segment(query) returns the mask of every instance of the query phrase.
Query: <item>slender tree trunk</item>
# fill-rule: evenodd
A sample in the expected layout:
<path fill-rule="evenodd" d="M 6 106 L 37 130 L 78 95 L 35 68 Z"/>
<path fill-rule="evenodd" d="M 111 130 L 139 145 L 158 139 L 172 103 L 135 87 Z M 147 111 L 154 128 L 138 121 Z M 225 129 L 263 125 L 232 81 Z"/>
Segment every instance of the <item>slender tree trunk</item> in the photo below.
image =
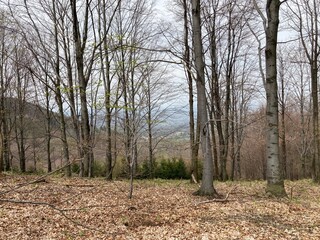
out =
<path fill-rule="evenodd" d="M 148 149 L 149 167 L 150 177 L 151 179 L 154 178 L 155 168 L 153 145 L 153 140 L 152 121 L 152 117 L 151 94 L 151 90 L 150 81 L 147 81 L 146 85 L 147 85 L 146 93 L 147 103 L 147 123 L 148 141 Z"/>
<path fill-rule="evenodd" d="M 100 51 L 100 59 L 102 72 L 103 76 L 102 76 L 105 92 L 105 104 L 106 118 L 105 116 L 106 124 L 106 151 L 105 155 L 106 169 L 106 180 L 112 180 L 112 169 L 113 171 L 112 162 L 112 130 L 111 126 L 112 122 L 112 112 L 113 108 L 111 102 L 111 86 L 110 65 L 108 41 L 106 36 L 108 33 L 108 28 L 107 15 L 106 8 L 107 10 L 107 5 L 105 0 L 103 0 L 100 7 L 102 15 L 101 20 L 100 32 L 103 32 L 100 35 L 100 39 L 103 40 L 103 44 L 101 44 Z"/>
<path fill-rule="evenodd" d="M 6 114 L 2 117 L 4 118 L 2 122 L 3 126 L 2 125 L 3 136 L 3 140 L 2 138 L 3 144 L 2 146 L 3 156 L 2 164 L 4 164 L 4 169 L 5 171 L 9 171 L 12 168 L 10 160 L 10 139 L 8 126 L 8 122 L 6 118 Z M 0 169 L 2 169 L 3 169 L 3 165 L 2 167 Z M 1 173 L 1 170 L 0 171 Z"/>
<path fill-rule="evenodd" d="M 314 182 L 320 182 L 320 173 L 319 169 L 320 155 L 319 149 L 320 145 L 319 124 L 319 118 L 318 97 L 318 84 L 317 73 L 318 71 L 316 65 L 318 64 L 315 62 L 313 62 L 311 72 L 311 77 L 312 101 L 312 105 L 313 109 L 312 113 L 313 119 L 313 139 L 314 137 L 313 145 L 314 143 L 313 149 L 313 153 L 312 168 L 313 172 L 312 173 Z"/>
<path fill-rule="evenodd" d="M 211 121 L 211 128 L 212 146 L 213 150 L 214 168 L 214 179 L 218 180 L 219 178 L 219 168 L 218 157 L 217 144 L 215 130 L 215 122 L 212 120 Z M 212 116 L 212 119 L 214 118 L 214 114 L 213 112 L 209 115 Z"/>
<path fill-rule="evenodd" d="M 310 65 L 311 69 L 311 86 L 312 96 L 313 118 L 314 149 L 313 156 L 313 160 L 312 164 L 313 170 L 312 174 L 313 176 L 313 181 L 320 184 L 320 143 L 319 120 L 319 106 L 318 93 L 319 95 L 318 88 L 318 59 L 320 51 L 319 50 L 319 41 L 318 20 L 319 22 L 317 9 L 318 1 L 313 0 L 313 17 L 314 17 L 312 25 L 313 28 L 311 34 L 315 34 L 312 37 L 312 43 L 313 47 L 311 57 L 312 60 Z"/>
<path fill-rule="evenodd" d="M 9 134 L 7 116 L 8 118 L 8 110 L 6 106 L 6 100 L 5 93 L 7 89 L 7 86 L 5 76 L 5 68 L 6 70 L 5 63 L 6 54 L 5 37 L 5 33 L 4 29 L 1 33 L 1 50 L 0 73 L 0 88 L 1 86 L 0 92 L 1 90 L 0 97 L 1 95 L 0 104 L 0 111 L 1 134 L 1 150 L 0 155 L 1 153 L 0 160 L 0 173 L 4 170 L 8 171 L 11 169 L 9 157 L 10 148 L 9 141 Z"/>
<path fill-rule="evenodd" d="M 219 149 L 219 167 L 217 168 L 219 172 L 219 179 L 222 180 L 226 178 L 226 163 L 225 140 L 223 132 L 222 113 L 220 94 L 219 78 L 217 72 L 216 61 L 216 44 L 215 35 L 214 31 L 212 31 L 211 35 L 211 45 L 212 79 L 212 85 L 211 96 L 213 100 L 213 105 L 216 107 L 213 107 L 214 113 L 214 118 L 216 125 L 218 139 Z"/>
<path fill-rule="evenodd" d="M 60 89 L 59 87 L 56 87 L 56 97 L 55 95 L 56 102 L 58 106 L 59 114 L 60 130 L 62 145 L 63 153 L 62 151 L 63 157 L 63 164 L 66 165 L 65 172 L 66 176 L 70 177 L 71 175 L 71 166 L 69 165 L 70 161 L 69 154 L 69 146 L 67 138 L 67 134 L 66 125 L 63 107 L 63 103 L 61 94 Z"/>
<path fill-rule="evenodd" d="M 185 68 L 188 86 L 189 108 L 189 130 L 190 134 L 189 141 L 190 145 L 191 169 L 191 173 L 197 181 L 199 180 L 198 171 L 198 154 L 199 144 L 196 140 L 198 132 L 199 131 L 195 132 L 196 128 L 195 127 L 194 108 L 193 83 L 193 78 L 191 72 L 191 60 L 190 53 L 189 36 L 188 15 L 189 9 L 187 0 L 183 0 L 184 18 L 184 48 L 185 46 L 184 55 Z M 190 181 L 193 182 L 193 178 L 191 177 Z"/>
<path fill-rule="evenodd" d="M 320 183 L 320 142 L 319 123 L 318 84 L 318 60 L 320 52 L 319 47 L 319 32 L 318 25 L 319 21 L 318 16 L 318 1 L 314 0 L 310 1 L 300 1 L 294 2 L 297 8 L 290 10 L 295 12 L 298 19 L 300 40 L 309 64 L 311 75 L 311 89 L 312 111 L 313 146 L 312 167 L 311 171 L 312 177 L 314 182 Z M 302 168 L 305 172 L 305 155 L 302 155 Z M 306 150 L 302 150 L 302 154 L 305 154 Z M 303 116 L 303 112 L 301 112 L 301 116 Z M 297 9 L 299 14 L 296 14 Z M 307 39 L 306 36 L 306 32 L 307 30 Z"/>
<path fill-rule="evenodd" d="M 63 31 L 63 48 L 64 54 L 67 73 L 67 79 L 68 89 L 67 94 L 69 102 L 73 128 L 75 133 L 75 137 L 77 145 L 77 150 L 78 158 L 82 158 L 83 154 L 82 155 L 81 139 L 80 122 L 77 109 L 76 98 L 76 91 L 74 86 L 73 71 L 70 48 L 71 48 L 67 33 Z"/>
<path fill-rule="evenodd" d="M 237 150 L 235 146 L 235 136 L 236 138 L 235 130 L 236 132 L 235 125 L 235 116 L 237 113 L 235 98 L 235 94 L 234 93 L 232 94 L 233 98 L 232 105 L 233 107 L 231 117 L 231 150 L 230 148 L 231 154 L 231 177 L 230 175 L 231 181 L 234 181 L 235 175 L 236 160 Z"/>
<path fill-rule="evenodd" d="M 303 179 L 306 178 L 306 161 L 307 147 L 307 143 L 306 141 L 307 137 L 306 130 L 305 111 L 304 107 L 305 101 L 303 81 L 304 79 L 303 69 L 301 65 L 300 66 L 300 97 L 299 95 L 300 119 L 301 139 L 301 148 L 300 159 L 302 174 Z"/>
<path fill-rule="evenodd" d="M 81 175 L 85 177 L 91 177 L 93 160 L 90 124 L 88 107 L 87 94 L 86 92 L 87 88 L 88 81 L 85 75 L 84 58 L 84 53 L 86 44 L 88 27 L 89 7 L 90 1 L 85 2 L 85 18 L 83 21 L 85 26 L 83 34 L 83 38 L 81 41 L 80 25 L 77 12 L 76 0 L 70 0 L 71 6 L 72 15 L 73 33 L 73 39 L 75 47 L 75 54 L 76 60 L 78 81 L 79 87 L 80 100 L 81 112 L 81 142 L 83 158 L 81 166 Z M 89 74 L 90 71 L 86 73 Z"/>
<path fill-rule="evenodd" d="M 106 165 L 106 176 L 107 180 L 112 180 L 112 131 L 111 127 L 112 121 L 112 116 L 111 95 L 111 88 L 110 69 L 108 53 L 106 51 L 104 60 L 106 61 L 105 71 L 102 71 L 104 74 L 103 78 L 105 90 L 105 100 L 106 122 L 106 153 L 105 157 Z M 107 43 L 105 40 L 104 47 L 106 49 L 107 49 Z M 102 57 L 101 62 L 103 62 L 103 58 Z"/>
<path fill-rule="evenodd" d="M 267 105 L 267 147 L 266 151 L 267 159 L 267 187 L 266 191 L 271 194 L 278 197 L 282 197 L 286 195 L 282 173 L 282 169 L 279 157 L 279 132 L 278 109 L 278 98 L 277 75 L 277 40 L 279 20 L 280 0 L 268 0 L 266 6 L 267 15 L 266 38 L 266 47 L 265 51 L 266 65 L 266 83 Z"/>
<path fill-rule="evenodd" d="M 205 79 L 204 68 L 205 66 L 204 61 L 201 32 L 200 2 L 200 0 L 191 0 L 192 6 L 192 20 L 193 40 L 195 60 L 195 66 L 197 73 L 196 85 L 197 91 L 197 101 L 198 117 L 200 124 L 200 137 L 201 147 L 203 158 L 203 169 L 202 180 L 200 188 L 195 194 L 202 195 L 218 195 L 213 185 L 213 163 L 210 134 L 207 110 L 207 103 L 206 94 Z"/>
<path fill-rule="evenodd" d="M 25 146 L 24 115 L 25 93 L 21 75 L 20 70 L 18 66 L 18 56 L 17 49 L 15 49 L 16 58 L 17 64 L 16 68 L 17 78 L 17 95 L 18 97 L 15 110 L 16 110 L 16 119 L 15 123 L 16 137 L 18 149 L 19 156 L 20 170 L 22 172 L 26 172 L 26 161 L 25 150 Z"/>
<path fill-rule="evenodd" d="M 46 145 L 47 163 L 47 172 L 51 172 L 52 171 L 51 152 L 51 121 L 52 119 L 51 114 L 52 116 L 51 111 L 49 107 L 50 106 L 49 91 L 47 77 L 46 78 L 45 92 L 46 96 Z"/>
<path fill-rule="evenodd" d="M 280 123 L 281 128 L 280 135 L 281 143 L 280 141 L 281 151 L 281 160 L 283 172 L 283 177 L 286 178 L 288 173 L 287 172 L 287 161 L 286 142 L 286 133 L 285 114 L 285 93 L 284 82 L 285 84 L 284 77 L 284 73 L 285 69 L 284 63 L 282 57 L 280 59 L 280 69 L 279 74 L 281 85 L 281 98 L 280 103 L 281 109 L 280 114 L 281 118 Z M 290 176 L 291 181 L 292 179 L 292 175 L 291 173 Z M 292 168 L 291 170 L 290 168 L 291 172 L 292 173 Z"/>
<path fill-rule="evenodd" d="M 56 6 L 54 1 L 53 4 L 53 13 L 55 26 L 54 27 L 54 38 L 56 59 L 55 60 L 55 68 L 56 80 L 55 85 L 56 93 L 55 91 L 56 97 L 56 101 L 58 106 L 60 117 L 60 124 L 61 138 L 63 145 L 63 164 L 67 165 L 66 166 L 65 169 L 65 173 L 67 177 L 71 177 L 71 169 L 69 155 L 69 148 L 68 144 L 67 135 L 66 125 L 63 107 L 63 102 L 61 90 L 62 84 L 61 85 L 60 66 L 60 52 L 58 34 L 57 19 Z"/>
<path fill-rule="evenodd" d="M 0 105 L 1 119 L 1 143 L 2 141 L 1 148 L 0 167 L 0 172 L 4 170 L 8 172 L 11 168 L 10 159 L 10 153 L 9 134 L 8 123 L 7 118 L 8 110 L 5 105 L 6 100 L 4 96 L 4 87 L 3 80 L 1 80 L 1 101 Z"/>
<path fill-rule="evenodd" d="M 223 133 L 222 116 L 220 93 L 219 79 L 217 67 L 217 57 L 216 34 L 215 23 L 216 13 L 214 13 L 213 18 L 213 26 L 211 30 L 210 40 L 211 62 L 211 69 L 212 73 L 211 80 L 211 99 L 212 103 L 211 104 L 212 116 L 212 120 L 214 119 L 212 126 L 216 125 L 218 140 L 218 145 L 216 142 L 215 135 L 211 136 L 214 141 L 213 148 L 214 146 L 214 154 L 217 158 L 214 159 L 215 165 L 215 170 L 217 173 L 218 179 L 222 180 L 223 176 L 226 176 L 226 171 L 223 170 L 224 169 L 226 170 L 225 165 L 226 159 L 224 158 L 225 154 L 225 141 Z M 217 149 L 217 145 L 219 146 L 219 155 Z M 212 134 L 215 132 L 212 128 Z"/>
<path fill-rule="evenodd" d="M 150 178 L 153 179 L 155 175 L 155 162 L 153 150 L 153 139 L 152 132 L 151 115 L 151 111 L 149 108 L 148 113 L 149 111 L 148 116 L 148 152 L 149 164 Z"/>

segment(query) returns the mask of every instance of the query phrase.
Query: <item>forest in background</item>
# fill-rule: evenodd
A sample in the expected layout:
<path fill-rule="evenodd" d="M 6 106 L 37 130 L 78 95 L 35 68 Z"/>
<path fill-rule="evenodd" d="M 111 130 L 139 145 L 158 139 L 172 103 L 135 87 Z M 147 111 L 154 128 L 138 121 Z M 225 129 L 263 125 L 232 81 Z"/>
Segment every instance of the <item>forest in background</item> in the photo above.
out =
<path fill-rule="evenodd" d="M 191 4 L 184 0 L 167 1 L 167 8 L 159 7 L 155 1 L 146 0 L 56 1 L 15 1 L 1 2 L 0 31 L 0 78 L 1 144 L 0 167 L 2 171 L 18 170 L 22 172 L 39 170 L 50 172 L 65 165 L 65 174 L 70 177 L 73 171 L 81 176 L 94 176 L 97 170 L 109 179 L 126 174 L 139 175 L 143 163 L 149 172 L 146 176 L 152 178 L 161 159 L 183 158 L 188 172 L 199 179 L 201 174 L 200 128 L 197 120 L 196 71 L 193 41 Z M 265 90 L 266 82 L 264 57 L 265 45 L 264 18 L 260 16 L 264 8 L 253 1 L 217 0 L 201 2 L 202 39 L 208 122 L 211 135 L 214 177 L 219 180 L 236 179 L 266 179 L 266 103 Z M 284 178 L 295 179 L 312 177 L 319 151 L 317 80 L 319 49 L 318 17 L 319 1 L 293 0 L 282 4 L 280 26 L 281 40 L 278 45 L 278 85 L 280 157 Z M 186 114 L 189 125 L 179 126 L 177 119 L 182 117 L 181 108 Z"/>

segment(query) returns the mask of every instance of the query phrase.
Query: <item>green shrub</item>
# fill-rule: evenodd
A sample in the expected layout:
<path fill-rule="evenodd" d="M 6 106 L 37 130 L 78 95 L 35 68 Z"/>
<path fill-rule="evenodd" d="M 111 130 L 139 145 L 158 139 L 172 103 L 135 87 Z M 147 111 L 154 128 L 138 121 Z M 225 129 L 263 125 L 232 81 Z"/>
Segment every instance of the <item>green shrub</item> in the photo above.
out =
<path fill-rule="evenodd" d="M 94 161 L 92 168 L 93 176 L 96 177 L 105 177 L 106 173 L 105 164 L 99 161 Z M 75 174 L 79 174 L 80 172 L 80 164 L 76 163 L 73 163 L 71 166 L 71 172 Z"/>
<path fill-rule="evenodd" d="M 143 161 L 138 167 L 134 178 L 141 179 L 159 178 L 164 179 L 186 179 L 190 178 L 190 174 L 187 170 L 186 164 L 185 163 L 182 158 L 178 159 L 176 158 L 168 159 L 164 158 L 159 160 L 159 159 L 154 162 L 154 167 L 153 174 L 151 173 L 150 164 L 148 160 Z M 121 171 L 117 173 L 118 178 L 119 177 L 128 177 L 128 172 L 127 168 L 124 168 L 125 164 L 126 163 L 122 161 L 121 168 L 119 169 L 123 171 Z"/>
<path fill-rule="evenodd" d="M 71 172 L 77 174 L 79 174 L 80 170 L 80 165 L 77 163 L 72 163 L 71 166 Z"/>
<path fill-rule="evenodd" d="M 92 169 L 93 172 L 93 176 L 96 177 L 105 177 L 106 175 L 106 168 L 105 163 L 104 163 L 100 161 L 94 161 Z"/>
<path fill-rule="evenodd" d="M 172 159 L 162 159 L 158 162 L 155 165 L 155 178 L 170 179 L 185 179 L 189 178 L 189 174 L 187 172 L 185 163 L 181 158 L 179 159 L 174 158 Z"/>
<path fill-rule="evenodd" d="M 150 165 L 149 161 L 145 160 L 142 164 L 138 166 L 138 172 L 136 178 L 145 179 L 151 178 L 152 174 L 151 175 Z"/>

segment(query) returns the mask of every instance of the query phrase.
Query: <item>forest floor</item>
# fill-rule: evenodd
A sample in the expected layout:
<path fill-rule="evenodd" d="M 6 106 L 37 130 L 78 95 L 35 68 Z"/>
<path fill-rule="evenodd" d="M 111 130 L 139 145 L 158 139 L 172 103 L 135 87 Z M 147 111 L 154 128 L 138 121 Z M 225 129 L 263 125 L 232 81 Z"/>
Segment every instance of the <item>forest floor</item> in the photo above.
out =
<path fill-rule="evenodd" d="M 0 239 L 140 239 L 243 239 L 247 240 L 262 239 L 320 239 L 320 187 L 307 180 L 286 183 L 288 198 L 279 200 L 270 197 L 265 194 L 265 182 L 259 181 L 250 181 L 215 183 L 215 187 L 222 196 L 222 200 L 209 200 L 204 197 L 193 196 L 192 193 L 199 187 L 186 181 L 166 181 L 162 180 L 146 181 L 140 180 L 134 182 L 133 199 L 128 200 L 129 183 L 125 181 L 119 181 L 107 182 L 102 179 L 85 179 L 73 178 L 69 179 L 54 177 L 39 178 L 35 176 L 1 175 L 0 180 Z"/>

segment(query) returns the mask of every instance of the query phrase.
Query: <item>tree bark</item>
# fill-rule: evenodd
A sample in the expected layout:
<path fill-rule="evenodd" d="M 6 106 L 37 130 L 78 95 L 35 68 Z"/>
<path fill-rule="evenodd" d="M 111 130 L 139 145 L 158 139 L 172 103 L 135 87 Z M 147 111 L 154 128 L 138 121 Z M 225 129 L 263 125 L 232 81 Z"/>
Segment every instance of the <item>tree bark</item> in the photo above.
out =
<path fill-rule="evenodd" d="M 185 63 L 185 68 L 188 86 L 189 113 L 189 130 L 190 134 L 189 139 L 190 146 L 191 168 L 191 172 L 190 170 L 191 176 L 190 181 L 194 183 L 194 180 L 199 181 L 198 166 L 198 156 L 199 144 L 197 140 L 198 131 L 194 132 L 199 127 L 195 128 L 194 107 L 193 79 L 191 71 L 191 62 L 190 51 L 189 38 L 188 13 L 189 9 L 187 0 L 183 0 L 184 18 L 184 54 L 183 58 Z M 192 174 L 194 178 L 193 180 Z"/>
<path fill-rule="evenodd" d="M 285 86 L 284 88 L 285 80 L 285 75 L 284 71 L 285 71 L 284 61 L 282 57 L 280 57 L 280 71 L 279 71 L 281 87 L 281 92 L 280 107 L 281 105 L 280 114 L 280 122 L 281 130 L 280 135 L 281 143 L 280 141 L 281 151 L 281 162 L 283 173 L 283 179 L 287 178 L 287 152 L 286 147 L 286 130 L 285 113 L 286 108 L 285 103 Z M 290 178 L 292 181 L 292 167 L 290 170 Z M 293 161 L 292 159 L 291 162 Z"/>
<path fill-rule="evenodd" d="M 85 13 L 83 34 L 83 38 L 81 40 L 81 36 L 79 22 L 77 12 L 76 0 L 70 0 L 72 14 L 73 34 L 73 39 L 75 47 L 75 54 L 76 60 L 78 81 L 79 87 L 80 100 L 81 112 L 81 135 L 82 157 L 81 172 L 81 176 L 87 177 L 91 177 L 92 175 L 93 154 L 92 150 L 91 133 L 89 115 L 88 108 L 87 93 L 86 93 L 88 81 L 85 75 L 84 58 L 84 53 L 86 45 L 88 30 L 89 7 L 90 1 L 86 1 L 85 6 Z M 87 74 L 90 74 L 91 70 L 87 71 Z M 89 63 L 89 67 L 92 67 L 91 63 Z"/>
<path fill-rule="evenodd" d="M 282 169 L 279 157 L 279 131 L 278 108 L 278 98 L 277 75 L 277 41 L 279 20 L 280 0 L 268 0 L 266 6 L 267 17 L 266 36 L 266 47 L 265 51 L 266 69 L 266 84 L 267 106 L 266 112 L 267 120 L 267 142 L 266 146 L 267 164 L 267 192 L 277 197 L 282 197 L 286 195 L 282 173 Z"/>
<path fill-rule="evenodd" d="M 25 87 L 23 84 L 23 80 L 20 67 L 19 66 L 18 49 L 17 45 L 15 51 L 16 63 L 17 85 L 17 103 L 13 103 L 15 104 L 16 117 L 15 115 L 15 125 L 16 139 L 18 150 L 19 157 L 20 171 L 24 173 L 25 171 L 26 173 L 26 166 L 25 145 L 25 139 L 24 118 L 25 98 Z"/>
<path fill-rule="evenodd" d="M 213 185 L 213 165 L 212 150 L 211 148 L 209 124 L 207 110 L 207 103 L 206 94 L 205 79 L 204 68 L 205 66 L 204 61 L 202 41 L 201 30 L 200 1 L 201 0 L 191 0 L 192 6 L 192 20 L 193 40 L 195 60 L 195 66 L 197 74 L 196 76 L 197 100 L 198 117 L 200 125 L 200 140 L 203 159 L 203 169 L 202 180 L 200 188 L 195 194 L 200 195 L 208 195 L 212 196 L 217 195 L 217 193 Z"/>
<path fill-rule="evenodd" d="M 5 75 L 7 56 L 6 55 L 5 34 L 6 36 L 5 31 L 5 30 L 1 31 L 1 50 L 0 73 L 0 85 L 1 89 L 0 98 L 0 111 L 1 140 L 0 172 L 0 174 L 2 170 L 8 171 L 11 169 L 9 157 L 10 149 L 9 138 L 10 140 L 7 117 L 8 119 L 8 110 L 6 107 L 6 100 L 5 93 L 8 87 L 8 83 L 6 82 Z"/>

